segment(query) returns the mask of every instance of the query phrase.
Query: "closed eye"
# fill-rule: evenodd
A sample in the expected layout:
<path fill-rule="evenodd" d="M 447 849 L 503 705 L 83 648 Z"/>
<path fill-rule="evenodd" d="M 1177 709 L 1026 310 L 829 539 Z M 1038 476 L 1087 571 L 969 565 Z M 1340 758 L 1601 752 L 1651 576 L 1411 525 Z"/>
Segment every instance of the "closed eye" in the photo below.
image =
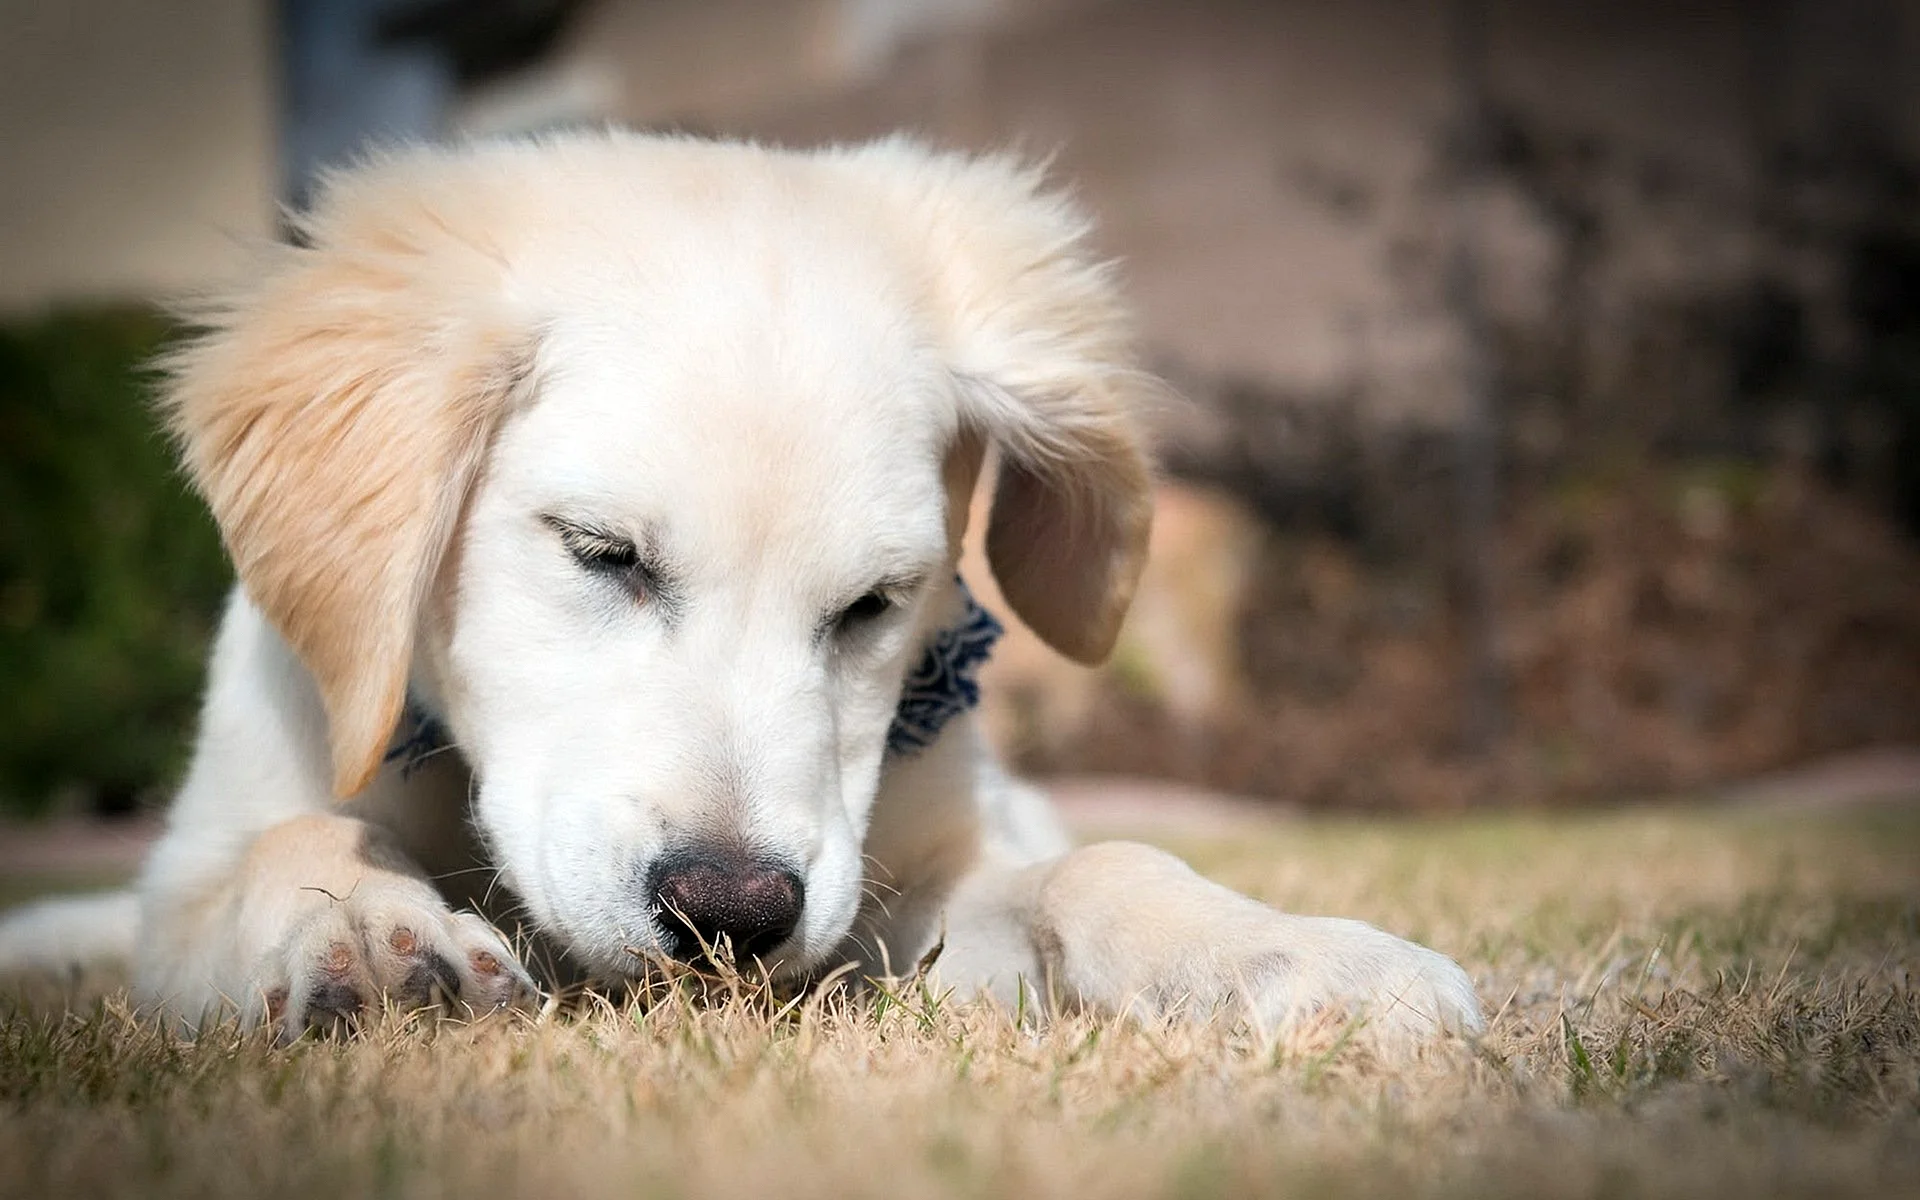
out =
<path fill-rule="evenodd" d="M 618 583 L 638 598 L 659 595 L 662 590 L 658 573 L 643 559 L 640 547 L 632 539 L 597 526 L 550 516 L 545 519 L 579 567 L 589 573 Z"/>
<path fill-rule="evenodd" d="M 563 544 L 582 566 L 594 570 L 630 570 L 638 564 L 638 549 L 633 543 L 577 529 L 566 529 L 561 534 Z"/>
<path fill-rule="evenodd" d="M 841 610 L 835 623 L 842 628 L 869 622 L 883 615 L 894 607 L 894 601 L 883 592 L 877 590 L 867 592 Z"/>
<path fill-rule="evenodd" d="M 920 581 L 913 579 L 886 579 L 877 583 L 830 615 L 824 628 L 841 638 L 855 637 L 864 631 L 875 627 L 891 614 L 905 608 L 918 588 Z"/>

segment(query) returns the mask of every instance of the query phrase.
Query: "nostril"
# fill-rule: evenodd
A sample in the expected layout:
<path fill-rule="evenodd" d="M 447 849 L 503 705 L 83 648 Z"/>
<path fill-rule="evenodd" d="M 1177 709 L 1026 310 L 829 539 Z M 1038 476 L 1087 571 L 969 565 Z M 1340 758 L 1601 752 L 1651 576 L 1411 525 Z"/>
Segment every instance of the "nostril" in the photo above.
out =
<path fill-rule="evenodd" d="M 738 962 L 768 955 L 793 934 L 804 905 L 804 886 L 799 876 L 779 863 L 748 857 L 736 852 L 680 851 L 663 858 L 652 871 L 650 891 L 671 953 L 684 960 L 693 960 L 725 939 Z"/>

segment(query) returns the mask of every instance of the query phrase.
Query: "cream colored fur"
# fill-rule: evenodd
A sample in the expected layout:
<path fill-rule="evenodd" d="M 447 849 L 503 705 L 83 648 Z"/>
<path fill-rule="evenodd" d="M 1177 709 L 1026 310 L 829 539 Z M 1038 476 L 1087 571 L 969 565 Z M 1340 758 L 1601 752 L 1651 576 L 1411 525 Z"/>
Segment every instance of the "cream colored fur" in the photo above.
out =
<path fill-rule="evenodd" d="M 1093 663 L 1110 651 L 1145 557 L 1151 500 L 1140 413 L 1159 385 L 1140 371 L 1112 272 L 1089 253 L 1085 216 L 1021 164 L 932 153 L 904 140 L 809 153 L 618 134 L 390 155 L 333 179 L 302 226 L 302 245 L 265 252 L 252 275 L 200 309 L 206 330 L 175 355 L 164 407 L 188 469 L 218 519 L 240 578 L 216 648 L 195 761 L 141 882 L 135 973 L 142 1002 L 195 1022 L 226 1010 L 296 1033 L 347 1021 L 378 1003 L 522 1004 L 537 984 L 493 926 L 517 925 L 540 978 L 633 976 L 663 947 L 648 869 L 687 843 L 738 845 L 794 865 L 806 891 L 798 926 L 763 966 L 784 978 L 912 965 L 943 935 L 939 980 L 964 992 L 1029 993 L 1112 1011 L 1199 1016 L 1225 1009 L 1271 1025 L 1329 1006 L 1368 1010 L 1376 1029 L 1421 1035 L 1479 1026 L 1472 986 L 1446 958 L 1354 922 L 1283 915 L 1202 879 L 1163 852 L 1119 843 L 1072 849 L 1040 794 L 1003 776 L 965 717 L 919 754 L 887 758 L 883 745 L 905 672 L 962 607 L 953 576 L 987 448 L 1000 462 L 985 545 L 995 577 L 1017 616 L 1066 656 Z M 384 760 L 408 695 L 445 721 L 460 749 L 406 770 Z M 610 574 L 578 549 L 581 527 L 631 547 L 651 571 Z M 0 928 L 0 957 L 55 928 L 45 913 Z M 840 614 L 873 588 L 892 605 L 859 623 Z"/>

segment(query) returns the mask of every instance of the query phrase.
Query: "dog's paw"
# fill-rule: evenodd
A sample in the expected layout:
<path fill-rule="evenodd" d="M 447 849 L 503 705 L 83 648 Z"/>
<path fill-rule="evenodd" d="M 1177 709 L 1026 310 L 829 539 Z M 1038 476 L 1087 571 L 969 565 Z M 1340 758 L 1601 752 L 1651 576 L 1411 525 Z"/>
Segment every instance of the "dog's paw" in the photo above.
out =
<path fill-rule="evenodd" d="M 242 1016 L 248 1025 L 271 1024 L 287 1042 L 310 1030 L 332 1034 L 351 1032 L 388 1008 L 400 1012 L 432 1008 L 459 1018 L 511 1007 L 530 1007 L 539 995 L 533 981 L 499 933 L 477 915 L 450 910 L 428 884 L 408 877 L 383 873 L 364 877 L 348 896 L 325 895 L 326 904 L 299 918 L 261 964 Z"/>
<path fill-rule="evenodd" d="M 1265 1029 L 1283 1029 L 1325 1014 L 1360 1020 L 1370 1032 L 1392 1039 L 1420 1039 L 1442 1034 L 1476 1034 L 1484 1028 L 1480 1004 L 1469 976 L 1450 958 L 1356 920 L 1291 916 L 1267 910 L 1266 920 L 1250 919 L 1235 938 L 1209 956 L 1216 996 L 1238 1006 L 1254 1023 Z"/>
<path fill-rule="evenodd" d="M 1106 843 L 1074 851 L 1053 867 L 1037 896 L 1035 941 L 1050 979 L 1077 1001 L 1145 1017 L 1209 1019 L 1223 1013 L 1245 1018 L 1261 1028 L 1276 1032 L 1328 1014 L 1360 1019 L 1374 1035 L 1391 1039 L 1478 1032 L 1483 1026 L 1479 1002 L 1467 975 L 1447 957 L 1355 920 L 1287 915 L 1197 875 L 1177 859 L 1155 848 L 1127 843 Z"/>

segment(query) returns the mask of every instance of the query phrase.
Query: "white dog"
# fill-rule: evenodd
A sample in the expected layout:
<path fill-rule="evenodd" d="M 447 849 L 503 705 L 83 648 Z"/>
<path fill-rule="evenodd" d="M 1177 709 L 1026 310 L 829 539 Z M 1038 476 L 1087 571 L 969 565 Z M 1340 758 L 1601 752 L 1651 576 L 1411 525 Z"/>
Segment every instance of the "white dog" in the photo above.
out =
<path fill-rule="evenodd" d="M 299 232 L 202 313 L 206 330 L 175 355 L 164 405 L 192 477 L 216 516 L 240 578 L 218 639 L 194 762 L 132 902 L 33 909 L 0 935 L 13 957 L 123 934 L 142 1003 L 196 1021 L 229 1009 L 294 1036 L 390 1003 L 404 1008 L 450 998 L 477 1011 L 523 1000 L 536 984 L 494 925 L 518 919 L 555 970 L 614 980 L 724 944 L 779 978 L 803 980 L 852 962 L 865 975 L 916 962 L 941 939 L 940 986 L 1149 1014 L 1234 1012 L 1269 1026 L 1327 1006 L 1368 1010 L 1376 1028 L 1422 1033 L 1480 1027 L 1471 983 L 1447 958 L 1353 921 L 1287 916 L 1203 879 L 1167 854 L 1133 843 L 1070 848 L 1041 795 L 1002 777 L 973 729 L 974 671 L 996 628 L 955 578 L 971 495 L 989 448 L 999 463 L 986 545 L 995 577 L 1017 616 L 1062 654 L 1091 663 L 1109 653 L 1143 561 L 1151 504 L 1138 409 L 1158 385 L 1137 368 L 1111 272 L 1088 255 L 1084 216 L 1017 163 L 934 154 L 903 141 L 813 152 L 613 134 L 393 155 L 333 178 Z"/>

